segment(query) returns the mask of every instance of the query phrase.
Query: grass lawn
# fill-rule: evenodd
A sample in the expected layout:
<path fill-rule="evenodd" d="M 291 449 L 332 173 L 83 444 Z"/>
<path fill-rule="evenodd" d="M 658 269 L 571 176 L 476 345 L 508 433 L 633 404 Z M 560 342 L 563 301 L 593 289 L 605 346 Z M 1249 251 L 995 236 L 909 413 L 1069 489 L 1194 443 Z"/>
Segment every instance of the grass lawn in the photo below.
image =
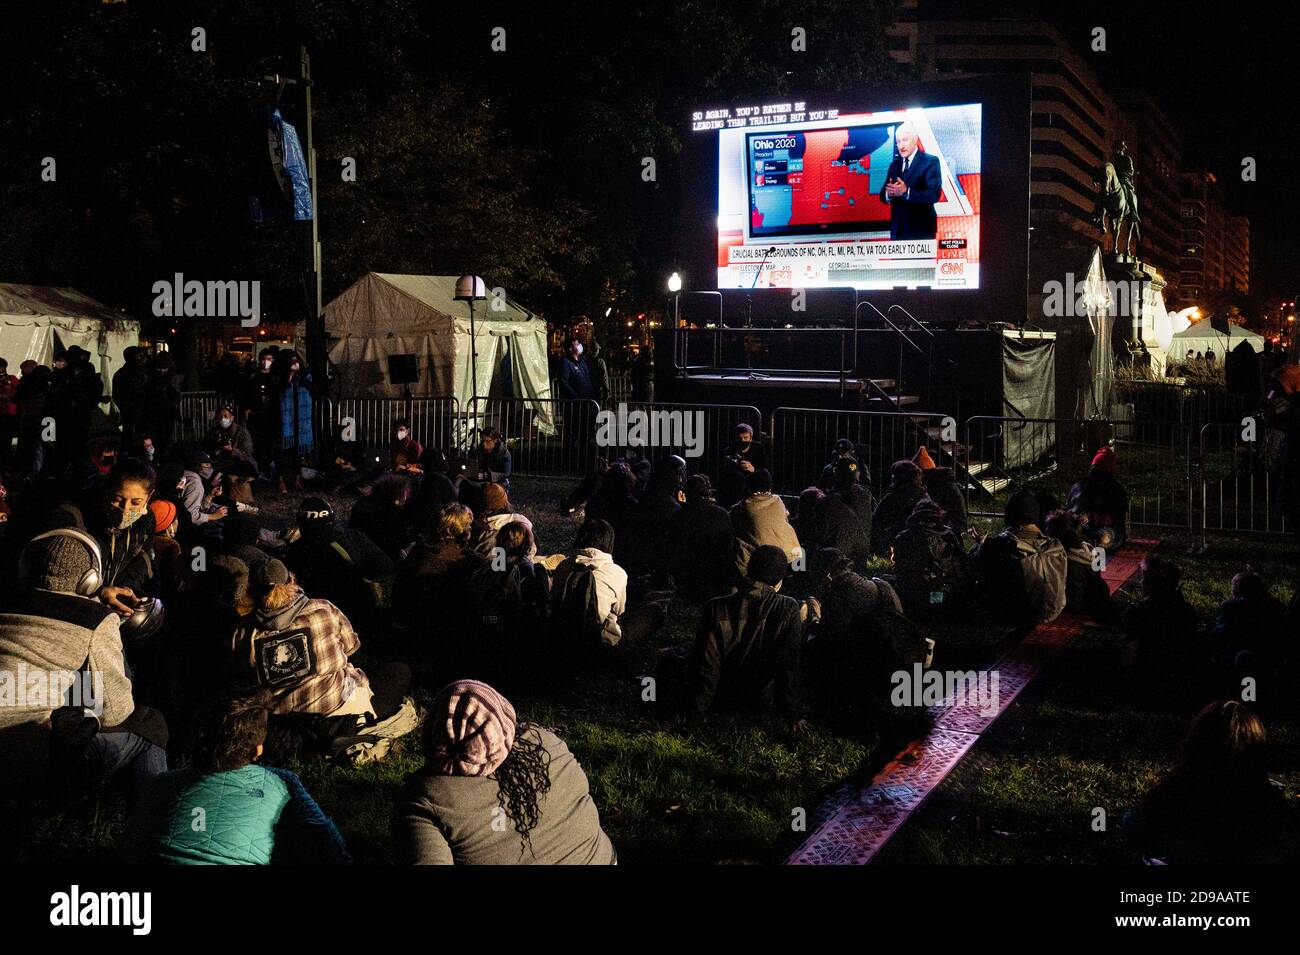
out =
<path fill-rule="evenodd" d="M 879 863 L 1012 863 L 1127 864 L 1141 861 L 1119 828 L 1124 814 L 1176 758 L 1192 714 L 1152 712 L 1141 708 L 1119 674 L 1118 637 L 1100 631 L 1069 650 L 1031 684 L 875 860 Z M 1184 571 L 1184 592 L 1203 622 L 1212 622 L 1216 605 L 1228 596 L 1231 575 L 1249 563 L 1272 583 L 1275 596 L 1289 600 L 1297 578 L 1293 542 L 1280 538 L 1215 536 L 1204 554 L 1189 557 L 1187 538 L 1166 537 L 1160 550 L 1179 561 Z M 1300 797 L 1300 729 L 1294 722 L 1267 720 L 1273 750 L 1269 770 L 1291 798 Z M 1094 829 L 1097 807 L 1105 811 L 1105 830 Z"/>
<path fill-rule="evenodd" d="M 603 823 L 625 863 L 777 863 L 799 842 L 790 822 L 798 809 L 811 819 L 821 799 L 845 780 L 866 778 L 897 750 L 899 741 L 873 725 L 841 727 L 816 719 L 810 732 L 794 736 L 787 724 L 723 718 L 689 729 L 656 703 L 643 701 L 639 679 L 602 674 L 570 687 L 512 699 L 521 717 L 553 728 L 571 747 L 587 771 Z M 1105 675 L 1115 641 L 1104 638 L 1036 682 L 880 857 L 881 862 L 1093 862 L 1134 860 L 1116 829 L 1123 809 L 1164 768 L 1185 728 L 1183 717 L 1142 714 L 1129 708 L 1122 688 Z M 404 779 L 423 762 L 415 733 L 382 764 L 350 769 L 306 758 L 290 764 L 340 827 L 358 862 L 382 864 L 391 860 L 389 826 L 392 802 Z M 7 855 L 18 863 L 115 862 L 123 815 L 122 797 L 111 794 L 77 810 L 0 825 L 0 842 L 14 845 Z M 1227 579 L 1247 560 L 1278 583 L 1292 567 L 1277 542 L 1223 540 L 1202 556 L 1183 559 L 1189 595 L 1203 616 L 1226 594 Z M 569 548 L 575 527 L 555 506 L 568 481 L 519 478 L 512 488 L 513 503 L 533 520 L 542 555 Z M 965 668 L 987 659 L 995 641 L 993 632 L 974 628 L 941 635 L 937 666 Z M 675 599 L 656 643 L 665 647 L 692 641 L 700 606 Z M 1290 787 L 1300 786 L 1300 735 L 1284 727 L 1278 737 Z M 290 516 L 298 495 L 264 500 L 268 524 Z M 1101 835 L 1089 828 L 1093 806 L 1107 807 L 1112 825 Z M 417 686 L 417 703 L 426 704 L 437 686 Z"/>

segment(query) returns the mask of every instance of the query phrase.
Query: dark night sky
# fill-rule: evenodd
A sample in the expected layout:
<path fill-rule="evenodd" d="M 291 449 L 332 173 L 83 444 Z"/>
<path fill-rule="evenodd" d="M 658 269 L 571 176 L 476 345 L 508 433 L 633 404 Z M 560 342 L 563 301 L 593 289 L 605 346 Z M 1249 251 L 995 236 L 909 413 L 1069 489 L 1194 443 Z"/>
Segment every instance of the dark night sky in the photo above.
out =
<path fill-rule="evenodd" d="M 1101 0 L 1061 11 L 1062 4 L 1035 4 L 1043 17 L 1054 22 L 1094 64 L 1110 90 L 1137 88 L 1149 91 L 1183 135 L 1185 168 L 1204 167 L 1215 173 L 1234 211 L 1250 216 L 1252 227 L 1252 292 L 1290 294 L 1300 287 L 1296 258 L 1300 251 L 1293 222 L 1300 213 L 1300 196 L 1295 179 L 1295 157 L 1300 146 L 1300 126 L 1295 105 L 1298 57 L 1291 23 L 1271 4 L 1112 2 Z M 1088 47 L 1093 26 L 1106 27 L 1108 52 L 1092 54 Z M 1242 182 L 1242 157 L 1257 159 L 1257 181 Z"/>

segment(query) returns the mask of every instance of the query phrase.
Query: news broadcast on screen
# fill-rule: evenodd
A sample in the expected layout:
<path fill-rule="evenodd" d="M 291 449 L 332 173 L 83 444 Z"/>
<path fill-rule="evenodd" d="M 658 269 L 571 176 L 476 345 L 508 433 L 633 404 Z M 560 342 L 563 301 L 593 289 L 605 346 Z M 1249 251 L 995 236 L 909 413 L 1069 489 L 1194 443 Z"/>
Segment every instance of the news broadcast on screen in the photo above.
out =
<path fill-rule="evenodd" d="M 862 290 L 901 288 L 976 289 L 980 288 L 980 201 L 982 105 L 976 103 L 842 115 L 828 110 L 826 119 L 769 126 L 718 129 L 718 289 L 850 287 Z"/>

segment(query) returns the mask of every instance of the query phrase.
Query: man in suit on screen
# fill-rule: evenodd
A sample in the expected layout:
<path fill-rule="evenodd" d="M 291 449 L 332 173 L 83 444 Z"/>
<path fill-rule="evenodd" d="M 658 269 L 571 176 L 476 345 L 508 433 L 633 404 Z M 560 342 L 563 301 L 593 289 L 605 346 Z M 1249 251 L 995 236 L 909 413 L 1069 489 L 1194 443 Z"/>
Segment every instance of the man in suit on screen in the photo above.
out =
<path fill-rule="evenodd" d="M 940 164 L 937 157 L 918 151 L 918 140 L 914 127 L 904 122 L 895 129 L 896 157 L 889 166 L 886 183 L 880 193 L 880 199 L 891 206 L 891 222 L 890 233 L 892 239 L 935 239 L 937 231 L 937 219 L 934 207 L 940 196 L 942 186 Z"/>

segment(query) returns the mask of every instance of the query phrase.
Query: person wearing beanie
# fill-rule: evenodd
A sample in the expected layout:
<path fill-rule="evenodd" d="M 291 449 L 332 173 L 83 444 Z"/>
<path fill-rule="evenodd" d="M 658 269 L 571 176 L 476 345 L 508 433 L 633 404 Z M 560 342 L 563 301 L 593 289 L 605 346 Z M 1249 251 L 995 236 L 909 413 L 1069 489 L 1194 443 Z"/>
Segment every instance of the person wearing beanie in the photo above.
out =
<path fill-rule="evenodd" d="M 710 478 L 702 473 L 688 477 L 684 491 L 685 502 L 671 517 L 668 536 L 669 559 L 668 564 L 678 591 L 682 594 L 702 598 L 717 596 L 729 591 L 733 583 L 735 538 L 728 512 L 715 502 Z"/>
<path fill-rule="evenodd" d="M 815 623 L 820 609 L 814 601 L 807 606 L 779 592 L 788 568 L 787 554 L 780 547 L 760 544 L 750 555 L 744 580 L 736 592 L 706 602 L 698 634 L 687 668 L 686 704 L 688 712 L 698 718 L 715 709 L 778 713 L 802 726 L 801 673 L 807 620 Z"/>
<path fill-rule="evenodd" d="M 1084 536 L 1091 542 L 1108 550 L 1121 547 L 1126 538 L 1126 523 L 1128 507 L 1128 492 L 1116 475 L 1117 457 L 1113 448 L 1107 446 L 1099 450 L 1093 458 L 1088 474 L 1072 487 L 1067 498 L 1067 507 L 1082 519 Z"/>
<path fill-rule="evenodd" d="M 874 507 L 870 490 L 861 483 L 861 469 L 855 456 L 847 455 L 835 461 L 835 476 L 832 490 L 818 503 L 817 522 L 820 533 L 816 545 L 836 548 L 853 561 L 870 557 Z M 804 542 L 809 546 L 816 546 L 812 543 Z"/>
<path fill-rule="evenodd" d="M 950 618 L 963 591 L 968 567 L 968 559 L 961 540 L 948 524 L 943 509 L 934 500 L 924 499 L 917 503 L 905 527 L 893 541 L 893 549 L 897 589 L 908 617 L 918 621 L 934 622 Z"/>
<path fill-rule="evenodd" d="M 64 705 L 68 697 L 44 687 L 42 701 L 0 707 L 0 795 L 29 799 L 52 788 L 58 797 L 78 796 L 120 772 L 124 778 L 142 779 L 166 770 L 166 725 L 159 713 L 136 705 L 131 680 L 127 675 L 118 614 L 90 592 L 89 574 L 100 569 L 100 560 L 75 532 L 57 533 L 28 543 L 19 557 L 19 591 L 0 615 L 0 674 L 56 674 L 74 688 L 79 706 Z"/>
<path fill-rule="evenodd" d="M 849 459 L 855 462 L 861 471 L 865 457 L 859 454 L 852 440 L 846 437 L 836 439 L 829 462 L 823 467 L 816 486 L 828 493 L 834 490 L 836 483 L 836 469 L 841 460 Z"/>
<path fill-rule="evenodd" d="M 945 524 L 959 536 L 964 534 L 969 524 L 968 511 L 965 497 L 955 479 L 953 469 L 948 467 L 941 467 L 936 463 L 926 447 L 921 445 L 912 460 L 921 470 L 924 487 L 929 498 L 940 507 L 944 514 Z"/>
<path fill-rule="evenodd" d="M 608 865 L 616 862 L 615 850 L 602 827 L 584 770 L 562 740 L 544 727 L 519 721 L 514 706 L 492 686 L 475 680 L 459 680 L 442 689 L 430 707 L 424 730 L 425 766 L 409 779 L 394 813 L 393 832 L 400 863 L 430 865 Z M 496 819 L 504 813 L 503 825 L 484 825 L 483 819 Z"/>
<path fill-rule="evenodd" d="M 149 508 L 154 520 L 153 550 L 157 564 L 156 575 L 160 594 L 168 601 L 174 594 L 180 581 L 184 566 L 181 561 L 181 548 L 179 542 L 175 539 L 178 531 L 177 508 L 175 504 L 165 499 L 156 499 L 150 502 Z"/>
<path fill-rule="evenodd" d="M 891 487 L 879 503 L 871 519 L 871 551 L 878 555 L 887 556 L 895 538 L 904 528 L 916 504 L 927 497 L 920 467 L 909 460 L 899 460 L 891 468 Z"/>
<path fill-rule="evenodd" d="M 1030 488 L 1019 488 L 1010 495 L 1004 509 L 1005 528 L 1001 534 L 985 538 L 976 550 L 973 560 L 977 598 L 995 622 L 1021 634 L 1039 623 L 1051 621 L 1064 609 L 1068 568 L 1065 549 L 1060 542 L 1046 536 L 1039 527 L 1041 508 L 1038 496 Z"/>
<path fill-rule="evenodd" d="M 234 632 L 231 642 L 234 683 L 270 689 L 269 709 L 274 715 L 303 714 L 379 719 L 389 714 L 377 714 L 374 699 L 377 692 L 364 672 L 349 660 L 360 649 L 360 641 L 348 618 L 329 600 L 308 598 L 285 563 L 273 558 L 250 570 L 249 594 L 253 602 L 252 615 Z"/>
<path fill-rule="evenodd" d="M 366 626 L 392 593 L 396 571 L 392 559 L 362 531 L 339 522 L 332 506 L 323 498 L 307 497 L 300 503 L 297 516 L 298 537 L 287 548 L 284 561 L 293 571 L 297 580 L 308 593 L 329 595 L 348 618 Z"/>
<path fill-rule="evenodd" d="M 735 552 L 735 568 L 739 577 L 745 576 L 750 555 L 759 547 L 770 545 L 778 548 L 786 554 L 789 562 L 796 561 L 802 553 L 799 537 L 790 522 L 788 512 L 782 499 L 773 493 L 771 473 L 759 468 L 750 477 L 750 490 L 746 497 L 730 509 L 730 518 L 736 541 Z"/>
<path fill-rule="evenodd" d="M 507 524 L 516 522 L 524 524 L 532 532 L 532 522 L 525 516 L 514 511 L 504 486 L 495 482 L 488 482 L 482 486 L 483 498 L 483 507 L 475 522 L 473 551 L 485 557 L 490 557 L 496 545 L 496 534 Z M 529 559 L 536 555 L 536 547 L 534 543 Z"/>

